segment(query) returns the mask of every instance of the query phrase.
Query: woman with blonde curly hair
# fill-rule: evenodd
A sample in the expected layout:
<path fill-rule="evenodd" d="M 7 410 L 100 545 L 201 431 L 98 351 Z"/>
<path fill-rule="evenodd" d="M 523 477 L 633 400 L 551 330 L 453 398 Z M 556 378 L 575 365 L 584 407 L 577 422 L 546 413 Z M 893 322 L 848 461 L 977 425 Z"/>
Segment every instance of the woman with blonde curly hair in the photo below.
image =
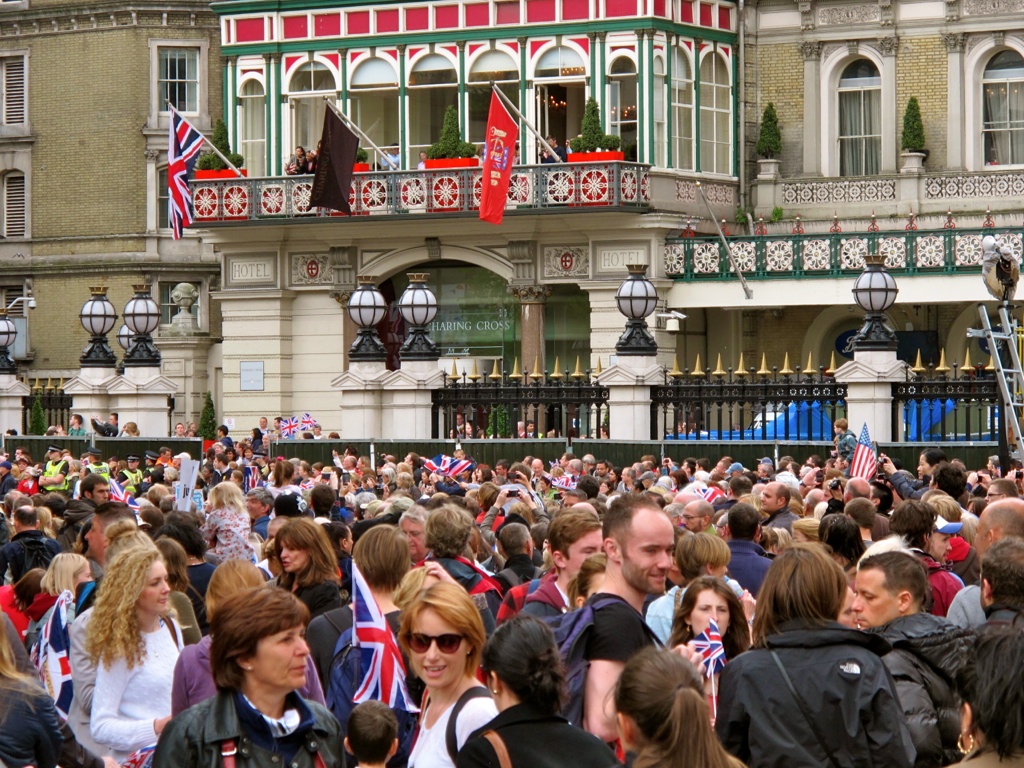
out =
<path fill-rule="evenodd" d="M 106 574 L 88 626 L 85 648 L 97 665 L 96 681 L 92 699 L 91 736 L 119 762 L 141 748 L 154 744 L 171 718 L 171 692 L 174 666 L 183 645 L 181 634 L 171 615 L 166 567 L 159 552 L 154 548 L 135 547 L 119 554 L 112 562 Z"/>
<path fill-rule="evenodd" d="M 207 544 L 206 559 L 216 565 L 230 559 L 240 559 L 255 563 L 255 553 L 248 541 L 250 522 L 243 494 L 238 486 L 230 482 L 220 482 L 209 491 L 208 506 L 210 511 L 202 528 L 202 532 Z"/>

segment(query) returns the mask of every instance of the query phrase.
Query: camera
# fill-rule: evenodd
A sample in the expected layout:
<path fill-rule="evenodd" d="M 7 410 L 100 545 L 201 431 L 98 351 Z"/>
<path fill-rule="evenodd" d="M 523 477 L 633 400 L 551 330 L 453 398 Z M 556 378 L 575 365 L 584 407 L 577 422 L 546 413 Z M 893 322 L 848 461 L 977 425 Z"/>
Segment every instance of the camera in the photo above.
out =
<path fill-rule="evenodd" d="M 510 498 L 516 498 L 518 497 L 520 493 L 518 489 L 513 489 L 508 491 L 507 496 Z"/>
<path fill-rule="evenodd" d="M 840 478 L 835 478 L 829 482 L 828 487 L 831 490 L 837 490 L 841 488 L 842 484 Z"/>

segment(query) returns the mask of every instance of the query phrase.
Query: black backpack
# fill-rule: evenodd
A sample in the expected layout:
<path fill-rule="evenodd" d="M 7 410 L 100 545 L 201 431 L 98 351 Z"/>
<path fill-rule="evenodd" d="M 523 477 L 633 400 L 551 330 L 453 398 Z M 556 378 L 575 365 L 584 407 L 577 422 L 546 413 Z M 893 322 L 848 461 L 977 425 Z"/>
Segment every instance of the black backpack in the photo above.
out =
<path fill-rule="evenodd" d="M 17 576 L 19 578 L 34 568 L 38 568 L 47 569 L 55 554 L 46 546 L 45 540 L 41 538 L 32 537 L 20 540 L 24 551 L 24 564 L 21 573 Z"/>

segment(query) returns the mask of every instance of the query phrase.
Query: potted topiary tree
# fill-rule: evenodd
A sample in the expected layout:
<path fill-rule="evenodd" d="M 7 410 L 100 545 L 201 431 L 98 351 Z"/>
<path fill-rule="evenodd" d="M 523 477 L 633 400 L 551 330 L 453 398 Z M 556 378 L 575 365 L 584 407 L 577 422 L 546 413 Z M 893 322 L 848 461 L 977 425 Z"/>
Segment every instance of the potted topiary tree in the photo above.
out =
<path fill-rule="evenodd" d="M 236 178 L 236 174 L 228 166 L 216 153 L 211 151 L 200 155 L 196 164 L 195 178 L 199 179 L 220 178 Z M 217 119 L 210 142 L 229 159 L 232 164 L 241 169 L 244 163 L 242 155 L 231 152 L 227 128 L 223 120 Z M 242 175 L 247 175 L 247 171 L 242 170 Z"/>
<path fill-rule="evenodd" d="M 911 97 L 908 101 L 904 116 L 901 140 L 902 157 L 904 161 L 901 173 L 908 174 L 921 174 L 924 170 L 923 165 L 928 156 L 928 152 L 925 148 L 925 137 L 922 117 L 917 97 Z"/>
<path fill-rule="evenodd" d="M 605 134 L 601 125 L 599 105 L 595 98 L 591 97 L 586 102 L 580 135 L 569 141 L 569 146 L 572 151 L 569 157 L 569 162 L 599 162 L 620 161 L 624 160 L 624 153 L 619 151 L 620 143 L 620 136 Z"/>
<path fill-rule="evenodd" d="M 369 163 L 369 157 L 367 152 L 364 148 L 359 147 L 356 154 L 356 159 L 353 168 L 353 172 L 366 172 L 370 170 Z"/>
<path fill-rule="evenodd" d="M 428 169 L 473 167 L 478 165 L 477 148 L 475 144 L 463 140 L 459 126 L 459 114 L 456 105 L 450 105 L 446 110 L 440 137 L 427 151 L 427 159 L 424 166 Z"/>
<path fill-rule="evenodd" d="M 777 180 L 780 176 L 780 163 L 778 156 L 781 152 L 781 132 L 776 111 L 774 104 L 770 102 L 764 110 L 760 127 L 759 136 L 756 146 L 756 151 L 761 158 L 758 162 L 758 179 L 769 181 Z"/>

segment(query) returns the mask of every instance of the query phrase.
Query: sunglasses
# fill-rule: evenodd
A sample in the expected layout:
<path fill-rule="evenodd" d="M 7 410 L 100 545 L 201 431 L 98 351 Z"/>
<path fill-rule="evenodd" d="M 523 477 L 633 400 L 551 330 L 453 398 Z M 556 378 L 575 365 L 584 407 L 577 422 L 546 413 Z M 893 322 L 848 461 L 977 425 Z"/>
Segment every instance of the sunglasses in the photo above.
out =
<path fill-rule="evenodd" d="M 420 633 L 410 633 L 407 637 L 407 641 L 411 650 L 417 653 L 426 653 L 429 649 L 432 643 L 436 642 L 438 650 L 444 654 L 453 654 L 458 650 L 464 636 L 457 634 L 444 634 L 437 636 L 433 636 Z"/>

